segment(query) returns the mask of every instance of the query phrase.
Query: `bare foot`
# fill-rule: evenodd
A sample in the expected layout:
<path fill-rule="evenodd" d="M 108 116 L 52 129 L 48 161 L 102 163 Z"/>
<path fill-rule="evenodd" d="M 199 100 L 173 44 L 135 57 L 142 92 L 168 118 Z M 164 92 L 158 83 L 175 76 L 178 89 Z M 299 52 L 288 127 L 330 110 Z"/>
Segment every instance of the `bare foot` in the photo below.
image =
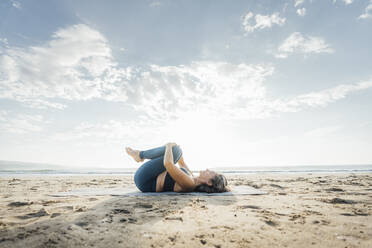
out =
<path fill-rule="evenodd" d="M 128 154 L 129 155 L 137 162 L 143 162 L 144 160 L 145 159 L 141 159 L 139 155 L 140 151 L 131 149 L 130 147 L 126 147 L 126 151 Z"/>

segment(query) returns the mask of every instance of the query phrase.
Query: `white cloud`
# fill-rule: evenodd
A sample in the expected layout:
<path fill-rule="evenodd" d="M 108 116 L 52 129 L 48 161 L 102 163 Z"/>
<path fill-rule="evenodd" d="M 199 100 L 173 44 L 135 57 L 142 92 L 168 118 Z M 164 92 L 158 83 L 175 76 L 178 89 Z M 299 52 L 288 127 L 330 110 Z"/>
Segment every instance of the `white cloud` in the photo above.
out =
<path fill-rule="evenodd" d="M 304 8 L 300 8 L 302 9 L 297 9 L 297 11 L 296 11 L 299 16 L 305 16 L 306 14 L 306 9 Z"/>
<path fill-rule="evenodd" d="M 323 38 L 319 37 L 310 36 L 304 37 L 300 32 L 294 32 L 279 46 L 278 50 L 278 54 L 276 54 L 276 57 L 281 58 L 286 58 L 289 54 L 294 53 L 302 53 L 306 54 L 311 53 L 333 53 L 334 51 L 324 40 Z"/>
<path fill-rule="evenodd" d="M 8 45 L 8 40 L 5 38 L 0 38 L 0 43 L 3 43 L 4 45 Z"/>
<path fill-rule="evenodd" d="M 274 68 L 270 65 L 254 65 L 240 64 L 236 65 L 224 62 L 195 62 L 190 65 L 172 66 L 164 67 L 153 65 L 150 71 L 144 72 L 141 83 L 135 91 L 138 95 L 137 102 L 132 104 L 135 109 L 144 111 L 153 121 L 164 122 L 175 121 L 185 116 L 198 120 L 200 115 L 217 120 L 228 120 L 237 119 L 241 120 L 256 119 L 261 119 L 275 116 L 283 112 L 297 112 L 308 108 L 325 107 L 329 104 L 344 98 L 352 93 L 372 88 L 372 79 L 352 84 L 344 84 L 331 88 L 303 94 L 287 99 L 277 99 L 269 97 L 266 92 L 265 80 L 274 73 Z"/>
<path fill-rule="evenodd" d="M 209 114 L 221 116 L 221 118 L 236 118 L 244 112 L 244 116 L 251 115 L 256 116 L 266 114 L 256 109 L 256 102 L 260 102 L 265 95 L 265 88 L 263 84 L 264 79 L 272 74 L 274 69 L 269 65 L 255 65 L 239 64 L 237 65 L 224 62 L 198 61 L 189 65 L 171 66 L 162 66 L 152 65 L 150 70 L 142 73 L 139 89 L 139 103 L 136 108 L 141 109 L 159 119 L 175 119 L 185 113 L 194 111 L 196 109 L 201 111 L 206 110 Z"/>
<path fill-rule="evenodd" d="M 304 0 L 295 0 L 294 6 L 296 7 L 304 3 Z"/>
<path fill-rule="evenodd" d="M 310 131 L 305 132 L 304 136 L 310 137 L 314 137 L 321 138 L 329 136 L 329 135 L 334 133 L 342 129 L 342 126 L 338 125 L 339 126 L 332 126 L 322 127 L 310 130 Z"/>
<path fill-rule="evenodd" d="M 161 2 L 159 1 L 153 1 L 152 3 L 151 1 L 150 7 L 157 7 L 161 5 Z"/>
<path fill-rule="evenodd" d="M 35 100 L 35 104 L 40 106 L 43 102 L 38 99 L 42 98 L 50 99 L 57 98 L 72 100 L 85 100 L 95 98 L 100 98 L 115 101 L 126 101 L 125 88 L 126 80 L 130 74 L 130 68 L 118 69 L 112 57 L 110 48 L 105 38 L 97 31 L 83 24 L 80 24 L 61 29 L 54 33 L 51 40 L 42 46 L 35 46 L 28 48 L 7 47 L 1 55 L 0 53 L 0 98 L 7 98 L 17 100 L 23 102 L 31 102 Z M 45 100 L 46 106 L 60 108 L 62 105 L 54 104 L 50 104 Z"/>
<path fill-rule="evenodd" d="M 31 132 L 40 132 L 42 129 L 41 125 L 44 123 L 44 118 L 40 115 L 33 115 L 21 114 L 15 115 L 10 113 L 6 111 L 0 111 L 0 132 L 6 132 L 19 134 L 23 134 Z"/>
<path fill-rule="evenodd" d="M 171 66 L 161 66 L 155 65 L 133 68 L 120 68 L 113 60 L 110 49 L 105 38 L 98 32 L 85 25 L 76 25 L 56 31 L 51 40 L 42 46 L 32 47 L 27 49 L 12 47 L 6 49 L 4 54 L 0 56 L 0 98 L 12 99 L 25 103 L 29 106 L 39 108 L 51 107 L 62 109 L 67 106 L 58 102 L 62 100 L 85 100 L 96 98 L 112 101 L 119 101 L 128 103 L 137 110 L 145 112 L 149 119 L 166 120 L 175 119 L 187 111 L 192 111 L 196 108 L 209 109 L 211 113 L 218 113 L 222 106 L 237 106 L 236 111 L 254 115 L 263 114 L 252 106 L 248 109 L 241 107 L 245 101 L 259 101 L 265 93 L 265 89 L 262 84 L 264 78 L 272 74 L 273 68 L 269 65 L 253 65 L 241 64 L 237 65 L 223 62 L 203 61 L 194 62 L 189 65 Z M 234 116 L 238 114 L 223 107 L 224 114 Z"/>
<path fill-rule="evenodd" d="M 61 110 L 66 108 L 67 106 L 67 105 L 55 102 L 51 102 L 46 100 L 40 99 L 34 99 L 30 100 L 19 100 L 24 103 L 25 106 L 38 109 L 45 109 L 50 108 L 59 109 Z"/>
<path fill-rule="evenodd" d="M 351 84 L 340 85 L 335 87 L 299 95 L 288 99 L 278 99 L 269 97 L 266 93 L 266 88 L 264 84 L 265 78 L 273 73 L 273 68 L 269 66 L 235 65 L 225 63 L 195 62 L 190 66 L 171 66 L 167 67 L 153 66 L 151 71 L 145 72 L 143 78 L 144 82 L 135 90 L 139 96 L 136 103 L 130 103 L 134 108 L 147 113 L 136 120 L 124 122 L 113 120 L 104 123 L 80 125 L 71 131 L 56 135 L 57 139 L 83 139 L 88 138 L 112 140 L 117 143 L 121 138 L 135 143 L 138 135 L 144 138 L 149 137 L 154 140 L 162 140 L 171 132 L 174 136 L 180 126 L 185 129 L 192 128 L 195 121 L 206 123 L 212 128 L 214 123 L 234 120 L 262 119 L 280 115 L 286 112 L 298 112 L 310 108 L 325 107 L 331 103 L 344 98 L 352 93 L 372 88 L 372 80 Z M 203 132 L 208 129 L 204 127 Z"/>
<path fill-rule="evenodd" d="M 0 56 L 3 54 L 5 49 L 9 47 L 7 38 L 0 38 Z"/>
<path fill-rule="evenodd" d="M 368 19 L 372 18 L 372 0 L 370 0 L 370 2 L 366 8 L 365 7 L 365 12 L 358 17 L 358 19 Z"/>
<path fill-rule="evenodd" d="M 307 107 L 324 107 L 331 103 L 344 98 L 351 93 L 372 88 L 372 79 L 368 80 L 357 83 L 351 84 L 344 84 L 331 88 L 299 95 L 291 99 L 283 100 L 276 100 L 273 108 L 280 112 L 297 112 L 302 110 Z"/>
<path fill-rule="evenodd" d="M 286 18 L 282 18 L 280 17 L 278 12 L 276 12 L 271 15 L 263 15 L 257 14 L 254 16 L 253 12 L 249 12 L 244 16 L 242 25 L 245 31 L 245 35 L 247 35 L 247 33 L 252 32 L 257 29 L 271 28 L 274 24 L 281 26 L 285 24 Z M 253 19 L 253 17 L 255 22 L 254 24 Z"/>
<path fill-rule="evenodd" d="M 353 3 L 354 0 L 343 0 L 343 1 L 345 5 L 349 5 Z M 333 4 L 335 4 L 337 1 L 338 0 L 333 0 Z"/>
<path fill-rule="evenodd" d="M 12 6 L 18 9 L 22 8 L 21 7 L 21 5 L 18 1 L 12 0 L 11 0 Z"/>
<path fill-rule="evenodd" d="M 265 110 L 266 90 L 263 84 L 264 80 L 273 73 L 273 67 L 269 65 L 262 65 L 232 64 L 224 62 L 198 61 L 189 65 L 169 66 L 152 65 L 148 70 L 142 70 L 131 83 L 128 89 L 128 102 L 139 114 L 139 118 L 133 121 L 125 121 L 112 120 L 102 123 L 85 123 L 71 130 L 57 134 L 54 138 L 60 140 L 82 140 L 93 139 L 117 142 L 122 139 L 128 142 L 137 142 L 142 139 L 158 141 L 164 141 L 170 133 L 175 134 L 177 127 L 189 128 L 197 125 L 195 119 L 206 123 L 210 120 L 253 119 L 266 117 L 269 113 Z M 213 127 L 208 124 L 210 129 Z"/>

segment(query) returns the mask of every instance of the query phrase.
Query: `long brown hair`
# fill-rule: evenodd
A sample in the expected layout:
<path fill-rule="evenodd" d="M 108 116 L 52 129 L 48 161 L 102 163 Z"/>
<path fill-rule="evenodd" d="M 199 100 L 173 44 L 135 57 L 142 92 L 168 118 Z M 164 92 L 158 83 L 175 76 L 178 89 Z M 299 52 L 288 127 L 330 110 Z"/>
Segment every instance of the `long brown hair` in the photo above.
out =
<path fill-rule="evenodd" d="M 230 189 L 227 185 L 227 180 L 225 176 L 221 174 L 218 174 L 211 179 L 212 183 L 212 186 L 203 183 L 195 187 L 194 191 L 198 192 L 215 193 L 222 193 L 224 192 L 231 191 Z"/>

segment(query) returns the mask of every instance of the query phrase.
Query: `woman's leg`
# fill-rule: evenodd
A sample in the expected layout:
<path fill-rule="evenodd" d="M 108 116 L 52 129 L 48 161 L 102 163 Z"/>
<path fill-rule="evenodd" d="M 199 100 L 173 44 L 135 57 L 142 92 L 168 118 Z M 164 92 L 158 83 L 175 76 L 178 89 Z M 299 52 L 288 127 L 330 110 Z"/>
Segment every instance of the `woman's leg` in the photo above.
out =
<path fill-rule="evenodd" d="M 166 170 L 163 164 L 163 157 L 159 157 L 153 159 L 146 162 L 138 168 L 134 176 L 134 181 L 138 189 L 142 191 L 143 192 L 156 192 L 156 182 L 157 176 Z"/>
<path fill-rule="evenodd" d="M 161 155 L 148 161 L 139 167 L 134 176 L 134 180 L 137 188 L 143 192 L 156 192 L 156 182 L 157 176 L 166 170 L 163 163 L 164 157 L 164 153 Z M 179 160 L 182 155 L 182 151 L 177 145 L 171 148 L 173 153 L 174 162 L 175 164 Z M 145 151 L 145 157 L 147 155 L 154 155 L 158 154 L 160 149 L 156 150 L 157 148 Z M 148 154 L 147 151 L 151 151 Z"/>
<path fill-rule="evenodd" d="M 151 159 L 159 157 L 164 155 L 166 147 L 164 146 L 160 146 L 162 147 L 159 147 L 147 150 L 141 151 L 140 151 L 139 155 L 141 159 Z M 182 151 L 179 146 L 173 146 L 172 149 L 173 155 L 176 155 L 174 154 L 178 155 L 177 152 L 181 151 L 181 155 L 182 155 Z M 178 161 L 179 157 L 177 160 Z M 176 156 L 172 156 L 174 157 Z"/>

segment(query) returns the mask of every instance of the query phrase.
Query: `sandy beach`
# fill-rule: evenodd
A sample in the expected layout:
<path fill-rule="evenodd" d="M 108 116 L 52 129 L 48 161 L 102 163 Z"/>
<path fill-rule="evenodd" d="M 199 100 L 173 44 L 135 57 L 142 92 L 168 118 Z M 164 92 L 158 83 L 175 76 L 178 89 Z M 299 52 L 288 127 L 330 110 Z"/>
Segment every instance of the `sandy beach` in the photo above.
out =
<path fill-rule="evenodd" d="M 48 194 L 86 187 L 100 187 L 104 188 L 133 186 L 133 176 L 124 175 L 106 176 L 25 176 L 0 178 L 0 247 L 214 247 L 218 248 L 225 247 L 372 247 L 372 174 L 320 174 L 273 174 L 227 175 L 230 186 L 248 185 L 269 193 L 265 195 L 223 196 L 190 196 L 192 195 L 131 197 L 107 196 L 77 196 L 53 197 Z"/>

